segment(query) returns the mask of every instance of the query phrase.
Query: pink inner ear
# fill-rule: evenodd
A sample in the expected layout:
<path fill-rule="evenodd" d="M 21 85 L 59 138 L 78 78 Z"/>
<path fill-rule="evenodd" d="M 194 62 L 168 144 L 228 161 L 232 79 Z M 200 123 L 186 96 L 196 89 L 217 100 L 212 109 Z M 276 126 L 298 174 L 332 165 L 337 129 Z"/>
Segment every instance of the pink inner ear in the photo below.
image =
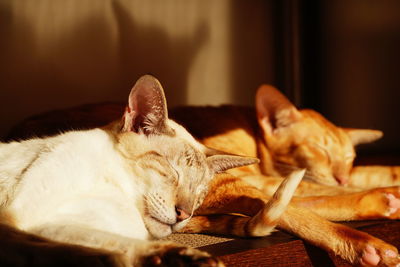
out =
<path fill-rule="evenodd" d="M 261 124 L 264 125 L 265 131 L 268 127 L 267 126 L 268 123 L 271 131 L 276 128 L 286 126 L 296 121 L 301 118 L 301 114 L 291 102 L 280 92 L 272 86 L 266 85 L 262 85 L 258 90 L 256 96 L 256 105 L 257 115 Z"/>
<path fill-rule="evenodd" d="M 271 135 L 273 132 L 273 130 L 268 120 L 269 119 L 265 117 L 260 119 L 259 120 L 259 124 L 261 128 L 264 132 L 267 135 Z"/>
<path fill-rule="evenodd" d="M 165 133 L 169 132 L 169 128 L 167 129 L 166 121 L 168 117 L 165 96 L 161 85 L 156 78 L 150 75 L 145 75 L 138 80 L 132 89 L 129 96 L 128 105 L 124 115 L 124 125 L 123 129 L 126 131 L 142 132 L 146 134 L 155 133 Z"/>
<path fill-rule="evenodd" d="M 278 90 L 274 87 L 269 85 L 263 85 L 257 90 L 256 97 L 256 105 L 257 111 L 262 117 L 267 116 L 272 116 L 281 110 L 291 108 L 295 108 L 293 104 Z"/>

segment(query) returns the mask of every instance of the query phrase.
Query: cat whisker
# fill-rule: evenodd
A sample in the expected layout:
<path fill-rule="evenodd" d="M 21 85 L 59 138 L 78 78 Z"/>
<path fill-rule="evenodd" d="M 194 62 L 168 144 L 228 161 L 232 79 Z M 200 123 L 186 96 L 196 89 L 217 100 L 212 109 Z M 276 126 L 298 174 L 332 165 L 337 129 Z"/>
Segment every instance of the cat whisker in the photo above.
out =
<path fill-rule="evenodd" d="M 164 223 L 169 224 L 173 224 L 176 222 L 176 218 L 171 216 L 171 214 L 172 213 L 168 212 L 168 209 L 163 202 L 159 199 L 157 194 L 156 194 L 151 193 L 147 194 L 145 199 L 149 200 L 148 201 L 147 203 L 151 206 L 152 209 L 147 212 L 151 214 L 151 215 Z"/>

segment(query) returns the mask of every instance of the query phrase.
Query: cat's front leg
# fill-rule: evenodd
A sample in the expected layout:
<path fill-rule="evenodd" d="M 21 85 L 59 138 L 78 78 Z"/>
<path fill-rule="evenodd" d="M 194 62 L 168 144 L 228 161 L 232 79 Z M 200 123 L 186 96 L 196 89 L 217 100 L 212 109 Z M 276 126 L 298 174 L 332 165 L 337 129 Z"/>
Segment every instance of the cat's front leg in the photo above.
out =
<path fill-rule="evenodd" d="M 332 221 L 347 221 L 360 220 L 383 219 L 400 219 L 400 187 L 387 187 L 383 188 L 377 188 L 356 193 L 333 196 L 320 196 L 312 197 L 294 198 L 293 202 L 298 206 L 304 207 L 309 209 L 321 216 Z"/>
<path fill-rule="evenodd" d="M 205 252 L 195 249 L 178 245 L 170 242 L 156 241 L 149 241 L 134 239 L 103 231 L 96 230 L 89 227 L 77 225 L 49 225 L 47 224 L 30 230 L 31 232 L 55 241 L 99 249 L 110 252 L 110 257 L 114 258 L 113 262 L 118 264 L 114 266 L 122 266 L 126 267 L 135 266 L 200 266 L 204 267 L 211 266 L 215 267 L 224 266 L 222 262 Z"/>
<path fill-rule="evenodd" d="M 340 224 L 333 223 L 322 218 L 307 209 L 303 209 L 290 205 L 281 218 L 278 224 L 279 227 L 300 237 L 315 245 L 326 249 L 347 260 L 353 264 L 357 264 L 365 266 L 399 266 L 400 260 L 397 248 L 383 241 L 368 234 L 348 227 Z"/>
<path fill-rule="evenodd" d="M 352 187 L 348 187 L 330 186 L 308 181 L 303 180 L 298 186 L 294 195 L 299 197 L 318 196 L 324 196 L 337 195 L 349 193 L 358 192 L 362 190 L 358 188 Z M 262 192 L 267 196 L 271 196 L 277 189 L 284 179 L 285 178 L 260 175 L 248 175 L 239 177 L 241 180 L 255 187 Z"/>
<path fill-rule="evenodd" d="M 282 216 L 278 223 L 278 227 L 286 231 L 290 232 L 314 245 L 330 251 L 353 264 L 372 266 L 396 266 L 400 263 L 400 259 L 396 248 L 385 242 L 368 234 L 340 224 L 336 224 L 324 219 L 309 211 L 289 206 L 288 209 Z M 185 232 L 192 233 L 197 233 L 202 232 L 224 234 L 235 234 L 241 236 L 249 236 L 249 232 L 246 229 L 247 222 L 251 220 L 251 217 L 245 217 L 230 215 L 219 215 L 215 215 L 199 216 L 195 216 L 184 229 Z M 228 226 L 235 226 L 230 228 Z"/>
<path fill-rule="evenodd" d="M 396 220 L 400 219 L 400 186 L 393 187 L 377 188 L 355 194 L 351 194 L 359 199 L 355 206 L 357 219 L 392 219 Z"/>
<path fill-rule="evenodd" d="M 400 185 L 400 166 L 355 166 L 351 171 L 348 187 L 355 187 L 359 188 L 368 189 L 379 187 L 398 186 Z"/>

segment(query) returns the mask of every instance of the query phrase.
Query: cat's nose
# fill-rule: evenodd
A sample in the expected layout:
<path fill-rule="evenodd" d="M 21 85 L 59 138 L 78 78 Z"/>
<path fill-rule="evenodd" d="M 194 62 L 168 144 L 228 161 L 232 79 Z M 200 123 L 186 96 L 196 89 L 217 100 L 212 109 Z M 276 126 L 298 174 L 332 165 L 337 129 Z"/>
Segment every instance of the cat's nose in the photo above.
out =
<path fill-rule="evenodd" d="M 343 186 L 348 184 L 348 177 L 344 175 L 334 175 L 335 178 L 338 183 Z"/>
<path fill-rule="evenodd" d="M 182 209 L 178 207 L 175 207 L 176 213 L 176 217 L 178 222 L 182 221 L 190 217 L 189 213 L 188 213 Z"/>

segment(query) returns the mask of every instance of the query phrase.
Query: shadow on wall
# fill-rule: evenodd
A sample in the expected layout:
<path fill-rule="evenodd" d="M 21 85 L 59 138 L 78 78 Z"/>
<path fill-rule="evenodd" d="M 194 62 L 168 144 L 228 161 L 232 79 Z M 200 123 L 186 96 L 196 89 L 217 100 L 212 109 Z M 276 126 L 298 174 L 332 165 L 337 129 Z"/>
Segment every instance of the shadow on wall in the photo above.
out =
<path fill-rule="evenodd" d="M 135 80 L 144 73 L 150 73 L 156 76 L 162 83 L 166 92 L 169 106 L 186 103 L 186 92 L 188 73 L 193 60 L 201 48 L 206 42 L 208 38 L 208 30 L 205 24 L 200 24 L 191 36 L 187 36 L 183 39 L 174 39 L 165 34 L 161 28 L 154 28 L 138 27 L 132 15 L 117 1 L 113 1 L 113 10 L 118 22 L 119 36 L 118 47 L 122 79 L 121 84 L 124 87 L 132 85 L 132 76 Z"/>
<path fill-rule="evenodd" d="M 170 106 L 184 103 L 188 72 L 194 58 L 208 38 L 208 30 L 204 24 L 198 23 L 192 36 L 171 37 L 161 28 L 155 26 L 141 25 L 120 1 L 89 1 L 85 2 L 75 1 L 55 2 L 44 0 L 31 5 L 18 1 L 10 1 L 0 2 L 0 34 L 2 38 L 0 45 L 0 100 L 0 137 L 3 137 L 12 126 L 25 117 L 55 108 L 62 108 L 87 103 L 103 101 L 125 101 L 130 89 L 137 78 L 146 73 L 150 73 L 159 78 L 165 89 Z"/>
<path fill-rule="evenodd" d="M 231 86 L 233 103 L 245 103 L 249 105 L 254 105 L 254 99 L 256 91 L 261 84 L 269 83 L 277 86 L 276 75 L 276 56 L 273 49 L 276 41 L 274 37 L 275 1 L 265 0 L 253 0 L 250 5 L 247 1 L 234 0 L 230 2 L 232 11 L 231 18 L 231 43 L 232 47 L 231 52 L 231 57 L 232 61 L 231 68 Z"/>
<path fill-rule="evenodd" d="M 399 104 L 400 93 L 399 86 L 400 82 L 399 69 L 400 53 L 398 53 L 400 42 L 400 2 L 395 0 L 382 1 L 364 0 L 342 1 L 318 1 L 318 4 L 304 1 L 303 5 L 304 13 L 303 25 L 307 34 L 303 35 L 305 49 L 303 71 L 305 75 L 303 87 L 306 107 L 315 108 L 336 124 L 345 127 L 380 129 L 384 132 L 384 137 L 376 143 L 360 147 L 363 153 L 377 153 L 399 154 L 400 146 L 398 135 L 400 131 L 400 121 L 397 115 L 400 111 Z"/>

